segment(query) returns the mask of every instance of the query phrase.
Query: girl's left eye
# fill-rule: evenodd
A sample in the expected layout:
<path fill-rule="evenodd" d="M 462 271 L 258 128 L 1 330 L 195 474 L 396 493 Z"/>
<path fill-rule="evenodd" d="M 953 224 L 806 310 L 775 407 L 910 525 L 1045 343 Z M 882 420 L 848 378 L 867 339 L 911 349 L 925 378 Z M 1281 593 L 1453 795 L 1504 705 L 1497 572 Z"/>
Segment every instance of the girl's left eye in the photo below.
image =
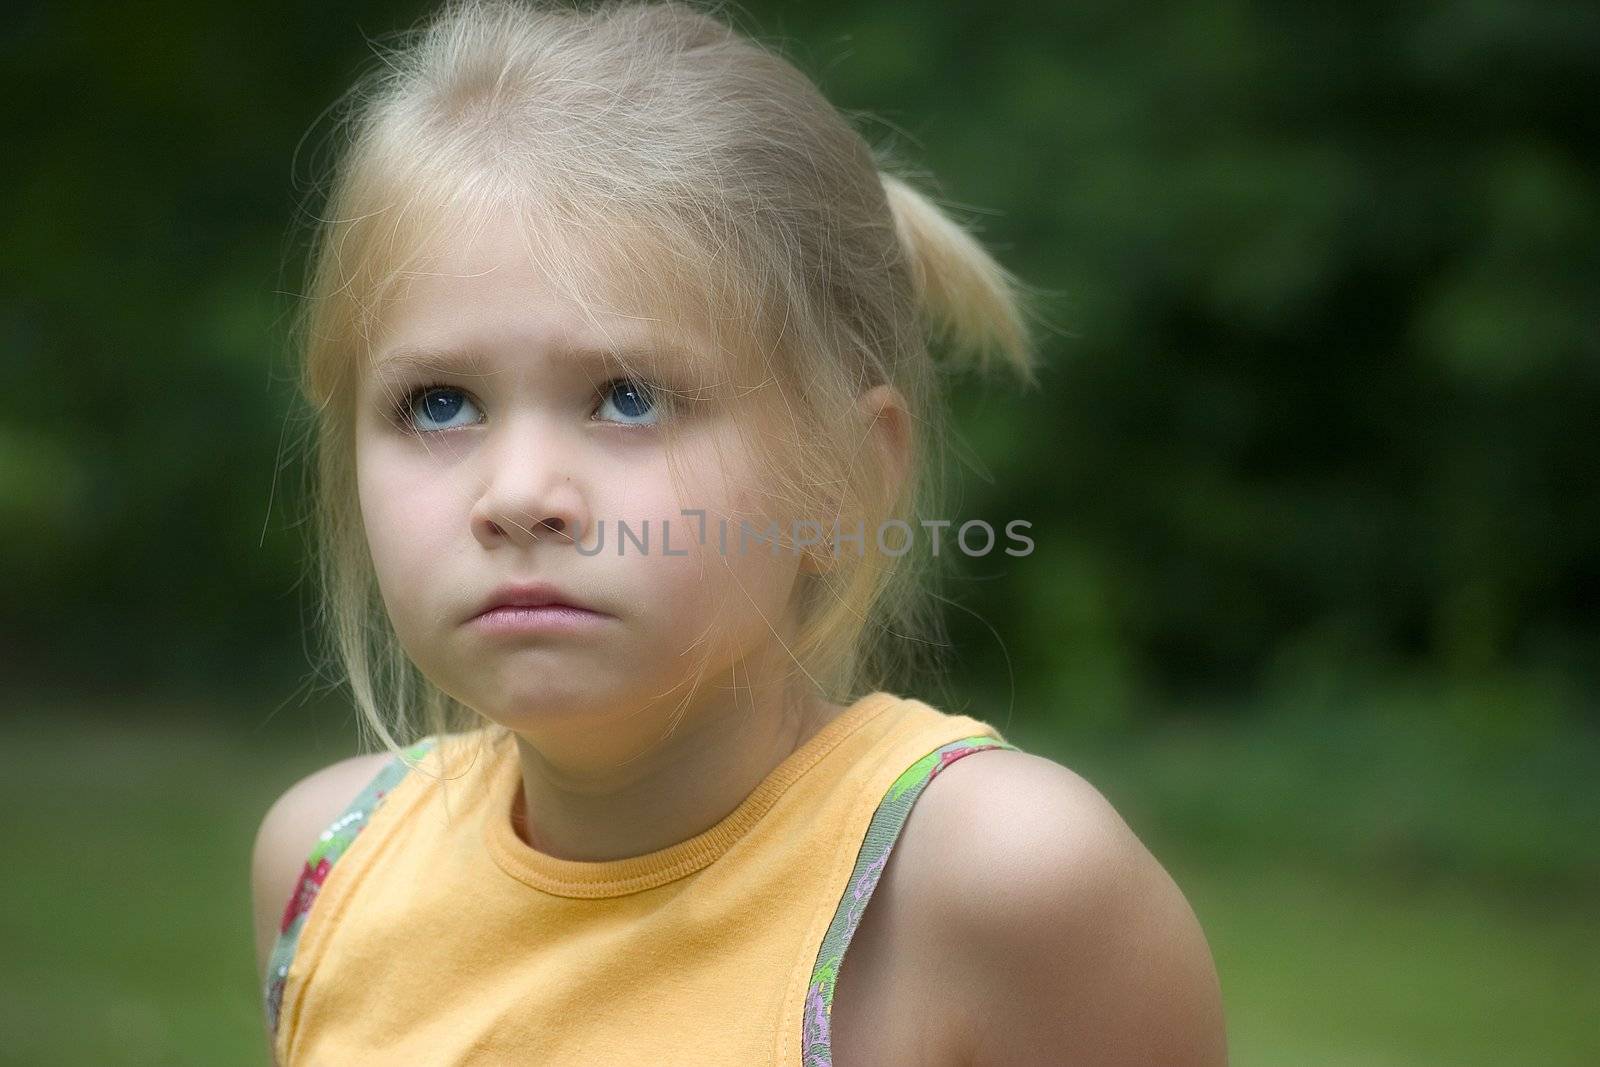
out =
<path fill-rule="evenodd" d="M 463 391 L 452 387 L 435 385 L 416 388 L 401 400 L 395 413 L 397 421 L 406 428 L 421 432 L 435 432 L 474 424 L 482 421 L 482 415 Z M 462 418 L 464 412 L 476 414 Z"/>
<path fill-rule="evenodd" d="M 601 402 L 595 418 L 633 425 L 651 425 L 659 422 L 660 412 L 658 400 L 647 385 L 637 380 L 623 378 L 607 383 L 601 390 Z M 608 411 L 614 414 L 607 416 Z"/>

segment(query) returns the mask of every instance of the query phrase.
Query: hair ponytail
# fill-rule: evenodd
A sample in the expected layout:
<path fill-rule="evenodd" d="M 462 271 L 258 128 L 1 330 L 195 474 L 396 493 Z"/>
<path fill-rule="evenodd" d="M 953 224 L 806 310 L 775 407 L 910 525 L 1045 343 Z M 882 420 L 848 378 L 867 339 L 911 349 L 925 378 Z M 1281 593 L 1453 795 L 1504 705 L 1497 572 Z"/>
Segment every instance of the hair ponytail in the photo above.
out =
<path fill-rule="evenodd" d="M 969 357 L 982 372 L 988 372 L 997 357 L 1030 385 L 1035 384 L 1036 355 L 1024 320 L 1023 287 L 1019 280 L 998 263 L 971 234 L 922 193 L 895 175 L 879 172 L 925 322 L 934 338 L 949 342 L 955 352 Z"/>

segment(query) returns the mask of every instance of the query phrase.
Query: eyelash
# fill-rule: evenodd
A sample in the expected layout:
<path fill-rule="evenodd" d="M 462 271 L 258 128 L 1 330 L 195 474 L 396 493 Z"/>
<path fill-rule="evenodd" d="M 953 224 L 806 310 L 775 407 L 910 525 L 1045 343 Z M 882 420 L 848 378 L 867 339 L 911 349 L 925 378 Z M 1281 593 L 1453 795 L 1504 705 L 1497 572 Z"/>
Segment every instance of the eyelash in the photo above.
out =
<path fill-rule="evenodd" d="M 421 430 L 412 423 L 413 407 L 417 400 L 435 390 L 453 390 L 471 398 L 469 391 L 442 381 L 434 381 L 410 389 L 393 405 L 389 413 L 390 420 L 403 431 L 419 436 L 443 433 L 448 430 Z M 596 409 L 615 386 L 626 384 L 641 386 L 657 407 L 665 407 L 670 393 L 642 379 L 623 377 L 616 377 L 603 382 L 597 389 L 595 399 Z M 609 423 L 631 429 L 650 429 L 656 424 Z M 467 427 L 454 427 L 461 430 Z"/>

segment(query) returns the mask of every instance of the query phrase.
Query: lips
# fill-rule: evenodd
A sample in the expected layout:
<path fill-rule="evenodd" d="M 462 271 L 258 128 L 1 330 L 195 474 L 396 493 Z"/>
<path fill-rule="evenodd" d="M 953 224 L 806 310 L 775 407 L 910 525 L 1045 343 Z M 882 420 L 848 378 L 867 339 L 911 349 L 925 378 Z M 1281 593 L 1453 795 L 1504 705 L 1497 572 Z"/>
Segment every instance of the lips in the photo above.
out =
<path fill-rule="evenodd" d="M 544 582 L 512 583 L 498 587 L 480 604 L 471 617 L 476 618 L 499 608 L 531 608 L 553 606 L 567 607 L 599 614 L 605 614 L 565 592 L 555 585 Z"/>

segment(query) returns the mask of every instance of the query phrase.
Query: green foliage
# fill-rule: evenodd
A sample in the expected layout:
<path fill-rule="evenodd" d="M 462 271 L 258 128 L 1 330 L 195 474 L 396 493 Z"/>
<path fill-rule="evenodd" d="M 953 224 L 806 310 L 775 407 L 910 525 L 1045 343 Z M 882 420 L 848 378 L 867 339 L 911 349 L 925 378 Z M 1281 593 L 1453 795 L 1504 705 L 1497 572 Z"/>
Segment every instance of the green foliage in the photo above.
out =
<path fill-rule="evenodd" d="M 1592 88 L 1600 37 L 1583 6 L 1554 2 L 1439 5 L 923 5 L 822 2 L 801 6 L 750 1 L 741 19 L 782 44 L 870 134 L 939 177 L 941 191 L 1024 279 L 1054 292 L 1044 387 L 1029 396 L 952 381 L 958 423 L 992 477 L 964 477 L 958 516 L 1034 522 L 1035 556 L 969 561 L 951 591 L 961 687 L 1086 722 L 1125 723 L 1194 701 L 1272 690 L 1358 665 L 1376 679 L 1562 678 L 1555 721 L 1596 716 L 1600 639 L 1591 605 L 1600 589 L 1600 370 L 1594 326 L 1600 220 Z M 304 671 L 300 476 L 289 447 L 303 431 L 283 329 L 299 282 L 298 204 L 315 211 L 326 107 L 370 57 L 367 39 L 407 26 L 427 5 L 162 5 L 159 11 L 88 3 L 24 9 L 5 48 L 14 129 L 4 181 L 12 226 L 0 252 L 0 384 L 13 404 L 0 438 L 0 614 L 20 683 L 132 689 L 290 682 Z"/>

